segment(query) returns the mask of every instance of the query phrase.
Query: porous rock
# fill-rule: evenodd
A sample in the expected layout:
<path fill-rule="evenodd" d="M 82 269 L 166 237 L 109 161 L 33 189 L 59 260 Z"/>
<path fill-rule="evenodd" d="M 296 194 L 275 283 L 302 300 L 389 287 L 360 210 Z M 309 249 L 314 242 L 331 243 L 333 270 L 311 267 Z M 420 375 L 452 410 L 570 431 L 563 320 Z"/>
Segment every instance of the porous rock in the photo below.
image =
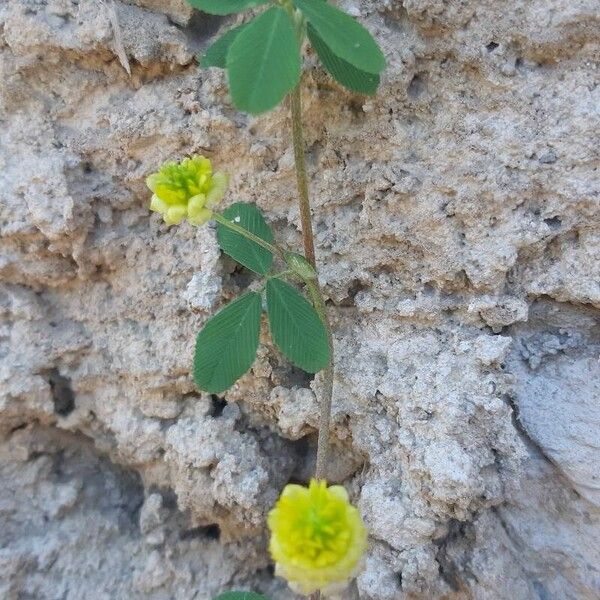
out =
<path fill-rule="evenodd" d="M 600 9 L 597 0 L 350 0 L 339 3 L 374 32 L 389 62 L 378 95 L 367 99 L 342 91 L 308 55 L 303 93 L 318 260 L 335 332 L 336 365 L 330 478 L 345 484 L 369 525 L 370 545 L 361 574 L 343 598 L 373 600 L 597 599 L 600 527 L 598 413 L 600 172 L 597 167 L 600 124 Z M 254 369 L 220 397 L 197 392 L 189 375 L 195 333 L 212 312 L 249 285 L 250 277 L 219 253 L 213 228 L 167 227 L 149 211 L 145 177 L 164 161 L 202 152 L 233 176 L 226 202 L 256 201 L 284 244 L 301 248 L 286 106 L 252 119 L 233 109 L 222 72 L 198 69 L 193 58 L 235 19 L 193 13 L 183 0 L 6 0 L 0 4 L 0 472 L 0 595 L 4 598 L 69 599 L 208 599 L 226 588 L 256 589 L 281 600 L 293 595 L 272 575 L 264 517 L 286 481 L 306 481 L 313 468 L 320 382 L 290 367 L 263 333 Z"/>

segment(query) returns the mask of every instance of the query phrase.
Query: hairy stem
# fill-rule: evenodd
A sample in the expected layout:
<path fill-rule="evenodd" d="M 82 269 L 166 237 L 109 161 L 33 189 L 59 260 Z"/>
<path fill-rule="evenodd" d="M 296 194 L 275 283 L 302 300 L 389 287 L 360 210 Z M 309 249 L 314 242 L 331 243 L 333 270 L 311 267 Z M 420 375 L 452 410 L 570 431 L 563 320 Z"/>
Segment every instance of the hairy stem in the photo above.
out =
<path fill-rule="evenodd" d="M 330 361 L 324 372 L 323 391 L 320 406 L 320 417 L 315 478 L 325 480 L 329 445 L 330 422 L 333 387 L 333 338 L 324 298 L 318 280 L 305 280 L 309 294 L 316 310 L 326 328 L 330 353 Z M 301 89 L 299 84 L 291 94 L 291 104 L 292 128 L 296 172 L 299 196 L 299 204 L 301 220 L 303 241 L 306 259 L 316 269 L 314 243 L 306 167 L 301 104 Z"/>
<path fill-rule="evenodd" d="M 326 479 L 328 452 L 329 454 L 329 440 L 331 411 L 333 388 L 333 339 L 331 327 L 328 317 L 324 299 L 317 280 L 309 280 L 305 282 L 314 306 L 326 329 L 329 349 L 330 353 L 330 359 L 328 364 L 324 371 L 322 396 L 320 409 L 319 430 L 315 475 L 316 479 Z"/>
<path fill-rule="evenodd" d="M 299 196 L 299 208 L 305 257 L 312 266 L 316 268 L 313 230 L 309 197 L 306 164 L 302 118 L 301 91 L 301 81 L 294 89 L 291 95 L 292 134 L 297 185 Z"/>

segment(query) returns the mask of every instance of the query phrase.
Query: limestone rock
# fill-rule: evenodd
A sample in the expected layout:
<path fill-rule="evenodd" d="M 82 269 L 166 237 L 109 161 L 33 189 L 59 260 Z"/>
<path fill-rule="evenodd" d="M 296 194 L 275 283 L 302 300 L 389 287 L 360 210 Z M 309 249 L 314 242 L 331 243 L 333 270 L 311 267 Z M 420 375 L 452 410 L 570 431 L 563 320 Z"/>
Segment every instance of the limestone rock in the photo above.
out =
<path fill-rule="evenodd" d="M 371 538 L 363 570 L 343 600 L 462 600 L 597 599 L 600 548 L 598 409 L 600 172 L 597 168 L 600 121 L 600 11 L 597 0 L 343 0 L 339 4 L 363 22 L 379 40 L 388 62 L 379 93 L 368 100 L 341 90 L 308 53 L 303 96 L 318 260 L 335 332 L 336 364 L 330 478 L 345 485 L 366 519 Z M 277 600 L 294 597 L 274 575 L 267 549 L 266 515 L 286 481 L 306 481 L 312 473 L 321 381 L 290 367 L 263 332 L 256 362 L 231 390 L 219 396 L 198 393 L 190 376 L 195 334 L 211 313 L 252 284 L 251 276 L 219 253 L 214 228 L 166 227 L 149 209 L 145 178 L 166 160 L 202 152 L 233 176 L 227 202 L 256 201 L 279 238 L 291 248 L 301 248 L 288 117 L 284 106 L 258 119 L 239 114 L 231 105 L 223 72 L 198 69 L 193 58 L 240 17 L 215 18 L 190 9 L 183 0 L 6 0 L 0 3 L 0 306 L 0 597 L 47 600 L 210 599 L 226 588 L 256 589 Z"/>

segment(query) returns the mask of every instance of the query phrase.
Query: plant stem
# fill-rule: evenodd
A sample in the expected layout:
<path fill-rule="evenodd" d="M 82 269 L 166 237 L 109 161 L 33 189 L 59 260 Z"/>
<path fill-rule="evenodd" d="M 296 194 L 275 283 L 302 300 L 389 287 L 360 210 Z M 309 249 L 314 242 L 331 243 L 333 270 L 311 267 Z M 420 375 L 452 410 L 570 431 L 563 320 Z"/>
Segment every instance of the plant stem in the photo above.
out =
<path fill-rule="evenodd" d="M 326 329 L 330 355 L 330 359 L 328 364 L 324 371 L 323 384 L 323 388 L 320 411 L 319 428 L 315 476 L 316 479 L 326 479 L 328 452 L 329 454 L 329 442 L 331 411 L 333 387 L 333 338 L 330 323 L 328 318 L 326 305 L 319 285 L 316 280 L 305 280 L 306 285 L 314 306 Z"/>
<path fill-rule="evenodd" d="M 301 90 L 301 81 L 294 89 L 291 95 L 292 132 L 295 166 L 299 199 L 299 208 L 305 257 L 312 266 L 316 268 L 314 241 L 308 188 L 303 130 L 302 119 Z"/>
<path fill-rule="evenodd" d="M 333 338 L 324 298 L 318 280 L 305 280 L 308 291 L 317 312 L 326 328 L 330 353 L 330 362 L 324 371 L 323 390 L 320 408 L 319 433 L 318 441 L 315 478 L 320 479 L 326 479 L 332 397 L 333 389 Z M 291 97 L 291 108 L 293 140 L 296 172 L 299 196 L 299 204 L 302 227 L 302 235 L 306 258 L 316 271 L 314 243 L 306 167 L 301 104 L 301 89 L 299 84 L 293 91 Z"/>
<path fill-rule="evenodd" d="M 266 278 L 267 280 L 274 279 L 284 278 L 296 275 L 297 277 L 297 273 L 294 270 L 290 269 L 288 270 L 282 271 L 271 275 L 267 275 Z"/>

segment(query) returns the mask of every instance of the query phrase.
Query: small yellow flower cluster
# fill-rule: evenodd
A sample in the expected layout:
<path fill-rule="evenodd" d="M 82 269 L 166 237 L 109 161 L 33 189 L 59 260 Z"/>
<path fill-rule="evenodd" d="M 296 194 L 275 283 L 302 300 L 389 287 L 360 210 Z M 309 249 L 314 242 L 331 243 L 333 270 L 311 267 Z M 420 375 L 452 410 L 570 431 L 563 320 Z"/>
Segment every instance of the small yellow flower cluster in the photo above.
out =
<path fill-rule="evenodd" d="M 223 197 L 228 186 L 229 176 L 221 171 L 213 174 L 211 161 L 203 156 L 197 155 L 186 159 L 179 163 L 171 162 L 164 164 L 158 172 L 150 175 L 146 181 L 147 185 L 153 193 L 150 206 L 151 210 L 162 214 L 164 222 L 169 225 L 181 223 L 186 218 L 192 225 L 201 225 L 207 222 L 212 216 L 212 208 L 218 204 Z"/>
<path fill-rule="evenodd" d="M 358 510 L 350 504 L 346 490 L 341 486 L 327 487 L 326 482 L 312 479 L 308 488 L 293 484 L 287 485 L 268 517 L 268 525 L 271 531 L 270 552 L 276 563 L 276 573 L 286 579 L 294 591 L 303 594 L 309 594 L 319 589 L 326 593 L 342 589 L 357 572 L 367 544 L 367 532 Z"/>

